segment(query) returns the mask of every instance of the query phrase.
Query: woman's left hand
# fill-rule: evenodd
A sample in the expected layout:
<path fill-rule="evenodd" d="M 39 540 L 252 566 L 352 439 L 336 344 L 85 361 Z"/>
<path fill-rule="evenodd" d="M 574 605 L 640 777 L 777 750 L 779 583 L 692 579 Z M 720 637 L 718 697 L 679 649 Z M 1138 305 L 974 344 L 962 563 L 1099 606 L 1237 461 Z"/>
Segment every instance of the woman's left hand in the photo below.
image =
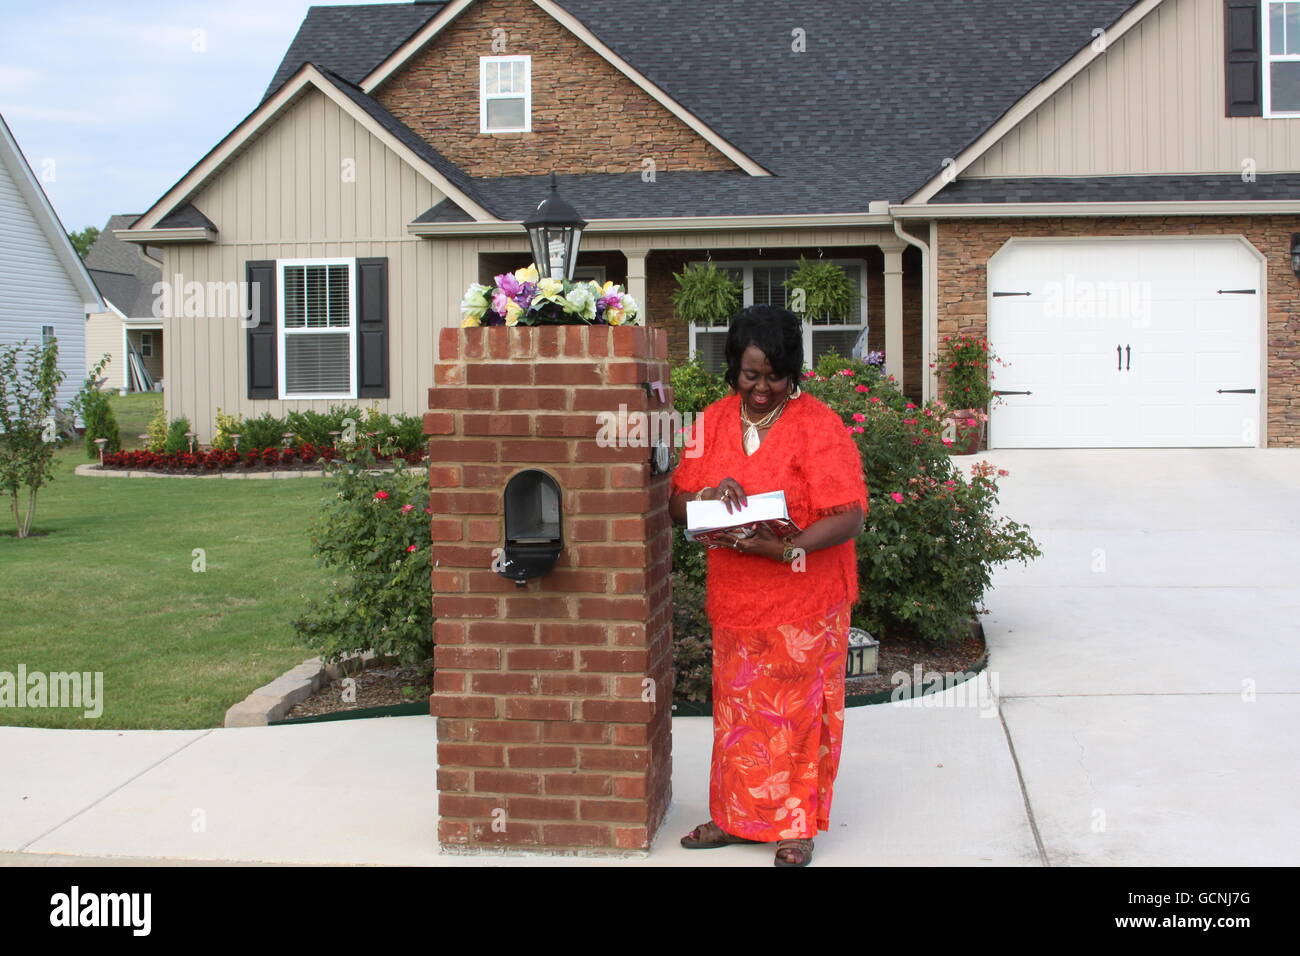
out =
<path fill-rule="evenodd" d="M 760 524 L 755 535 L 744 538 L 738 538 L 733 535 L 720 536 L 720 540 L 724 546 L 743 554 L 754 555 L 781 561 L 784 553 L 784 541 L 779 537 L 765 524 Z"/>

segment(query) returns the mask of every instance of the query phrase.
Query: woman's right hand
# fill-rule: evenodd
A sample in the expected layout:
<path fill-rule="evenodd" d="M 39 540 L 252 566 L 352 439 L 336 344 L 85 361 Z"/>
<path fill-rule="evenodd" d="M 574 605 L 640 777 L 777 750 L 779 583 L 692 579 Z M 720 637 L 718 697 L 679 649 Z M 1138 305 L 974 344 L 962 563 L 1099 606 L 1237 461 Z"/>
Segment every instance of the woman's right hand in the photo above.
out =
<path fill-rule="evenodd" d="M 722 500 L 727 507 L 728 513 L 732 513 L 734 507 L 747 507 L 747 497 L 742 487 L 735 479 L 729 477 L 722 480 L 716 487 L 704 490 L 700 495 L 702 500 Z"/>

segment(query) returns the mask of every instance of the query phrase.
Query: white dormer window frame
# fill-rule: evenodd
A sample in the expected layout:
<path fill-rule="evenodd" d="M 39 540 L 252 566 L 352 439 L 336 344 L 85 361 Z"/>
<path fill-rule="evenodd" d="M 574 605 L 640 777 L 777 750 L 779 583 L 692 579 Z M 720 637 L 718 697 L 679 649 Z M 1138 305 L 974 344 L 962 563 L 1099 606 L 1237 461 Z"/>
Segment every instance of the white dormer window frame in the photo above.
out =
<path fill-rule="evenodd" d="M 1300 108 L 1287 111 L 1275 110 L 1272 103 L 1273 71 L 1275 66 L 1283 64 L 1300 64 L 1300 38 L 1285 29 L 1287 14 L 1300 18 L 1300 0 L 1262 0 L 1262 57 L 1263 75 L 1262 80 L 1263 118 L 1300 118 Z M 1280 35 L 1273 28 L 1273 15 L 1275 11 L 1282 13 L 1283 30 Z M 1293 70 L 1300 69 L 1297 65 Z"/>
<path fill-rule="evenodd" d="M 531 132 L 531 56 L 527 55 L 512 56 L 480 56 L 480 133 L 491 133 Z M 490 127 L 488 121 L 489 102 L 506 101 L 523 100 L 523 125 L 505 127 Z M 507 89 L 502 91 L 503 80 Z"/>

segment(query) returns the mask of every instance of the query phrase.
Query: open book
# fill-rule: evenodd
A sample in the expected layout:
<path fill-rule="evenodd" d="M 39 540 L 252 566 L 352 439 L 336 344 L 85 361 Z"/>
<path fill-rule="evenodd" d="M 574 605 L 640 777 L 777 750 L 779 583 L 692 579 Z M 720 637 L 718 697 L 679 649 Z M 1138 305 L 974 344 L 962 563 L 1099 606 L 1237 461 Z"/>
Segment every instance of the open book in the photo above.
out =
<path fill-rule="evenodd" d="M 784 491 L 775 491 L 769 493 L 748 495 L 746 508 L 734 507 L 730 514 L 724 502 L 716 500 L 688 501 L 687 506 L 687 528 L 684 535 L 689 540 L 715 547 L 721 534 L 744 538 L 757 534 L 759 524 L 766 524 L 777 537 L 783 538 L 801 532 L 800 528 L 789 518 Z"/>

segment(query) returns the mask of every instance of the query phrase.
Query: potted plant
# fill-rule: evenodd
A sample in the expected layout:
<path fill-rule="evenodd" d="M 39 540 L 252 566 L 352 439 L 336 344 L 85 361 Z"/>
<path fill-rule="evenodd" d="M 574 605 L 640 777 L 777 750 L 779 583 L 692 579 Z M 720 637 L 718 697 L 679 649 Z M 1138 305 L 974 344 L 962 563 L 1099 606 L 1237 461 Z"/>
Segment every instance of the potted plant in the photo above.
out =
<path fill-rule="evenodd" d="M 540 277 L 534 263 L 526 268 L 494 277 L 495 287 L 489 287 L 476 283 L 470 286 L 460 305 L 464 318 L 461 327 L 577 324 L 618 326 L 635 324 L 640 306 L 619 286 L 609 281 L 602 286 L 593 281 L 578 282 Z"/>
<path fill-rule="evenodd" d="M 679 286 L 671 298 L 676 316 L 684 323 L 708 326 L 727 320 L 740 310 L 743 297 L 743 288 L 727 273 L 711 263 L 689 266 L 680 274 L 673 274 Z"/>
<path fill-rule="evenodd" d="M 821 321 L 846 318 L 861 295 L 854 282 L 843 268 L 836 263 L 823 260 L 810 262 L 801 257 L 795 271 L 783 284 L 789 291 L 790 308 L 806 320 Z"/>
<path fill-rule="evenodd" d="M 955 441 L 949 450 L 956 455 L 975 454 L 983 444 L 989 415 L 986 410 L 995 396 L 991 383 L 990 362 L 1001 362 L 990 350 L 987 338 L 975 335 L 944 336 L 942 362 L 944 373 L 942 397 L 949 410 L 944 422 L 945 429 Z"/>

